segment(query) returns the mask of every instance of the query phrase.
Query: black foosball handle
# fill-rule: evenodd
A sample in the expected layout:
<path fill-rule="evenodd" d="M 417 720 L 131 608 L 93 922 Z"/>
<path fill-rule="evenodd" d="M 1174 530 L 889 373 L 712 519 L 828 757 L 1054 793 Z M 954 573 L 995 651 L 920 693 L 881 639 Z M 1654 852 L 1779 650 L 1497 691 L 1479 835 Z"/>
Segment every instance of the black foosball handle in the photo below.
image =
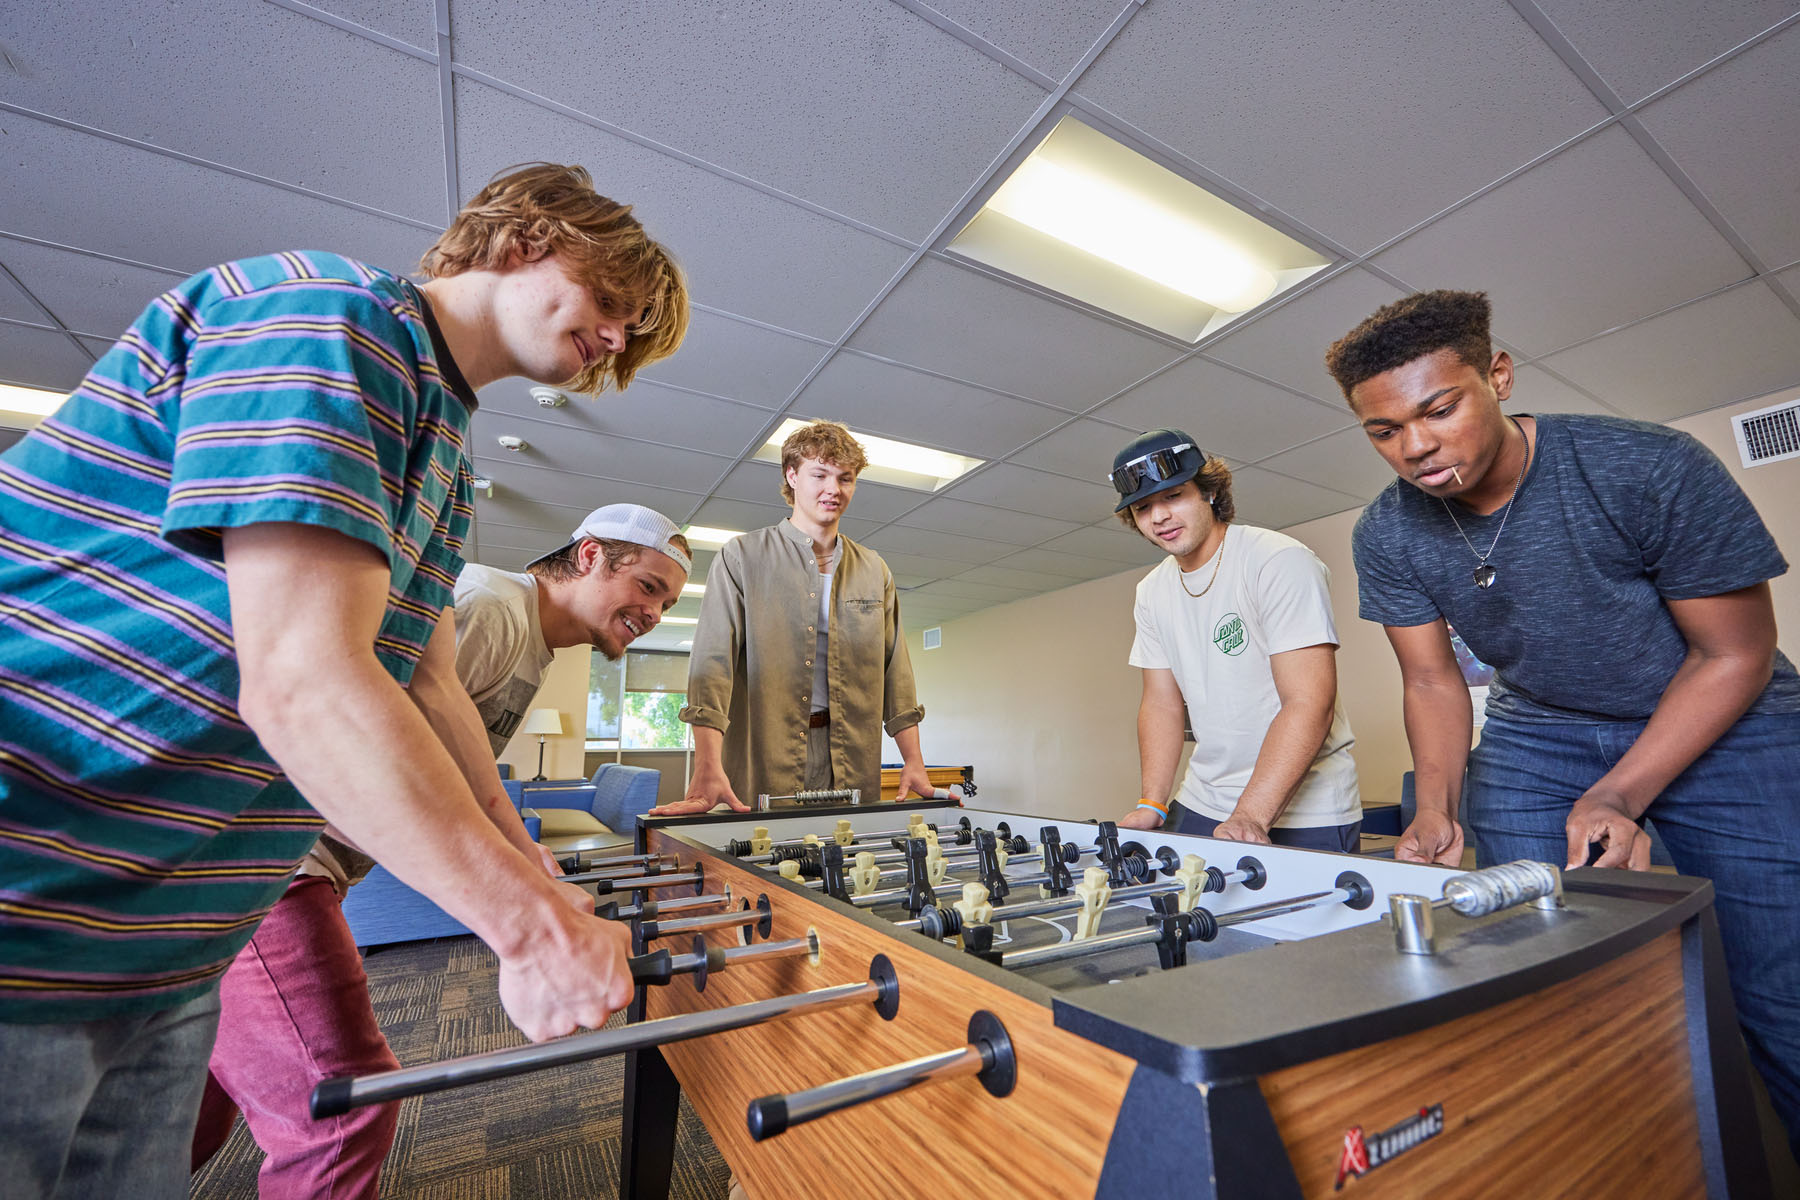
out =
<path fill-rule="evenodd" d="M 763 1141 L 795 1126 L 847 1108 L 898 1093 L 926 1083 L 974 1075 L 990 1094 L 1001 1098 L 1013 1092 L 1017 1079 L 1016 1057 L 1009 1037 L 999 1018 L 982 1009 L 971 1017 L 965 1046 L 798 1092 L 765 1096 L 751 1101 L 746 1113 L 747 1127 L 754 1141 Z"/>

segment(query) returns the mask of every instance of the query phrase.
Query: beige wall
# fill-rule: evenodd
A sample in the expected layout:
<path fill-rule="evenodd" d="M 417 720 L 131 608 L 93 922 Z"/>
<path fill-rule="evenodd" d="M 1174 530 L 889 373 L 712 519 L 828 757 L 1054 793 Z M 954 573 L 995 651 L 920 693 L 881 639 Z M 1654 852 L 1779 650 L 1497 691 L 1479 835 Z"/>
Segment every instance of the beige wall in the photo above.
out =
<path fill-rule="evenodd" d="M 584 769 L 584 743 L 591 648 L 579 646 L 557 651 L 545 675 L 532 707 L 555 709 L 563 713 L 566 735 L 548 738 L 545 743 L 544 772 L 549 779 L 587 778 Z M 516 778 L 530 779 L 537 773 L 538 737 L 534 734 L 518 733 L 499 757 L 499 761 L 511 764 Z"/>
<path fill-rule="evenodd" d="M 975 765 L 980 806 L 1080 819 L 1123 811 L 1138 795 L 1135 723 L 1140 674 L 1125 663 L 1133 635 L 1131 615 L 1135 584 L 1148 569 L 1139 569 L 987 610 L 944 624 L 942 649 L 923 651 L 918 629 L 908 633 L 921 698 L 928 709 L 921 739 L 927 761 Z M 1312 547 L 1329 568 L 1339 637 L 1340 694 L 1357 740 L 1353 749 L 1365 804 L 1397 800 L 1401 776 L 1411 765 L 1401 716 L 1399 675 L 1381 627 L 1358 620 L 1350 537 L 1359 509 L 1294 526 L 1283 531 Z M 1731 416 L 1791 397 L 1779 394 L 1671 423 L 1713 449 L 1746 491 L 1791 562 L 1800 556 L 1800 459 L 1741 469 L 1730 425 Z M 1800 571 L 1798 567 L 1772 584 L 1783 649 L 1793 658 L 1800 649 Z"/>

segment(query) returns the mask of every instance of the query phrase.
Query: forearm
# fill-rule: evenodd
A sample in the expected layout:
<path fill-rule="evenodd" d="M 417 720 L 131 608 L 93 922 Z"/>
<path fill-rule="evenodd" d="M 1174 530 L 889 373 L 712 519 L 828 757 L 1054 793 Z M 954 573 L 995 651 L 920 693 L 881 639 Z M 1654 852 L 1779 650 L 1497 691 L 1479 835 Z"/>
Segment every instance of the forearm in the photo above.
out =
<path fill-rule="evenodd" d="M 1141 704 L 1138 719 L 1141 796 L 1159 805 L 1168 804 L 1174 789 L 1174 779 L 1183 742 L 1183 713 L 1179 708 L 1169 709 L 1149 704 Z"/>
<path fill-rule="evenodd" d="M 485 730 L 471 699 L 456 680 L 422 679 L 416 674 L 408 695 L 437 736 L 474 795 L 483 812 L 507 841 L 536 863 L 536 846 L 527 833 L 521 816 L 504 790 Z"/>
<path fill-rule="evenodd" d="M 694 768 L 696 777 L 703 774 L 723 774 L 722 758 L 724 734 L 719 730 L 698 724 L 691 726 L 694 743 Z"/>
<path fill-rule="evenodd" d="M 1403 702 L 1404 723 L 1414 767 L 1415 801 L 1418 813 L 1436 812 L 1454 821 L 1460 802 L 1460 795 L 1472 737 L 1472 707 L 1469 690 L 1458 676 L 1452 683 L 1406 683 Z"/>
<path fill-rule="evenodd" d="M 1240 796 L 1233 815 L 1253 821 L 1265 829 L 1271 828 L 1286 808 L 1315 759 L 1330 729 L 1334 711 L 1331 705 L 1288 703 L 1281 707 L 1265 734 L 1251 777 Z"/>
<path fill-rule="evenodd" d="M 1772 656 L 1706 656 L 1691 650 L 1664 692 L 1645 729 L 1625 755 L 1590 790 L 1615 794 L 1633 817 L 1641 816 L 1662 791 L 1730 728 L 1758 697 L 1770 679 L 1773 663 Z"/>
<path fill-rule="evenodd" d="M 504 956 L 518 953 L 540 930 L 552 928 L 559 902 L 550 879 L 518 853 L 489 821 L 481 819 L 463 775 L 427 722 L 370 653 L 319 670 L 315 662 L 274 669 L 253 693 L 248 687 L 240 703 L 245 718 L 296 786 L 330 822 L 410 886 L 423 893 Z"/>
<path fill-rule="evenodd" d="M 917 724 L 897 731 L 892 737 L 900 752 L 903 763 L 907 766 L 923 769 L 924 765 Z"/>

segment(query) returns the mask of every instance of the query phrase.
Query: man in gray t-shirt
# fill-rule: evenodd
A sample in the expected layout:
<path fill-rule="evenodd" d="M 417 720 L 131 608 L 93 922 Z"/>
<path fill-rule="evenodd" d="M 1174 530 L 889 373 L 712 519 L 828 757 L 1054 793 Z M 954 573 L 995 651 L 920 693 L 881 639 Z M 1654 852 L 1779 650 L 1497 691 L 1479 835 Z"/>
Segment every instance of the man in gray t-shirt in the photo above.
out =
<path fill-rule="evenodd" d="M 1760 518 L 1722 464 L 1693 438 L 1661 426 L 1612 418 L 1559 415 L 1508 417 L 1500 411 L 1513 386 L 1511 357 L 1492 351 L 1485 295 L 1432 291 L 1383 307 L 1332 347 L 1326 361 L 1371 441 L 1399 476 L 1362 514 L 1353 536 L 1362 617 L 1383 623 L 1401 665 L 1418 812 L 1395 851 L 1400 859 L 1457 863 L 1463 850 L 1456 812 L 1463 806 L 1481 866 L 1525 857 L 1584 866 L 1647 866 L 1649 843 L 1638 822 L 1649 816 L 1682 872 L 1710 877 L 1732 985 L 1751 1051 L 1792 1139 L 1800 1123 L 1800 818 L 1800 676 L 1779 649 L 1768 581 L 1788 566 Z M 1471 709 L 1446 625 L 1496 671 L 1480 745 L 1470 752 Z"/>

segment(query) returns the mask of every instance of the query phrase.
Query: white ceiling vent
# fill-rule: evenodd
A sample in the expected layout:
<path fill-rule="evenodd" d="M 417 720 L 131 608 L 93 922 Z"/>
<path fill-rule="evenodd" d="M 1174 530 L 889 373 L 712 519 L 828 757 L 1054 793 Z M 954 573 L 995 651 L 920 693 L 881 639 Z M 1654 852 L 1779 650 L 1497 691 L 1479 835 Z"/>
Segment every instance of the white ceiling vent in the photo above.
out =
<path fill-rule="evenodd" d="M 1743 466 L 1747 468 L 1793 458 L 1800 457 L 1800 397 L 1781 404 L 1733 417 L 1733 427 Z"/>
<path fill-rule="evenodd" d="M 942 634 L 941 625 L 924 629 L 922 636 L 923 650 L 931 650 L 940 648 L 942 643 Z"/>

